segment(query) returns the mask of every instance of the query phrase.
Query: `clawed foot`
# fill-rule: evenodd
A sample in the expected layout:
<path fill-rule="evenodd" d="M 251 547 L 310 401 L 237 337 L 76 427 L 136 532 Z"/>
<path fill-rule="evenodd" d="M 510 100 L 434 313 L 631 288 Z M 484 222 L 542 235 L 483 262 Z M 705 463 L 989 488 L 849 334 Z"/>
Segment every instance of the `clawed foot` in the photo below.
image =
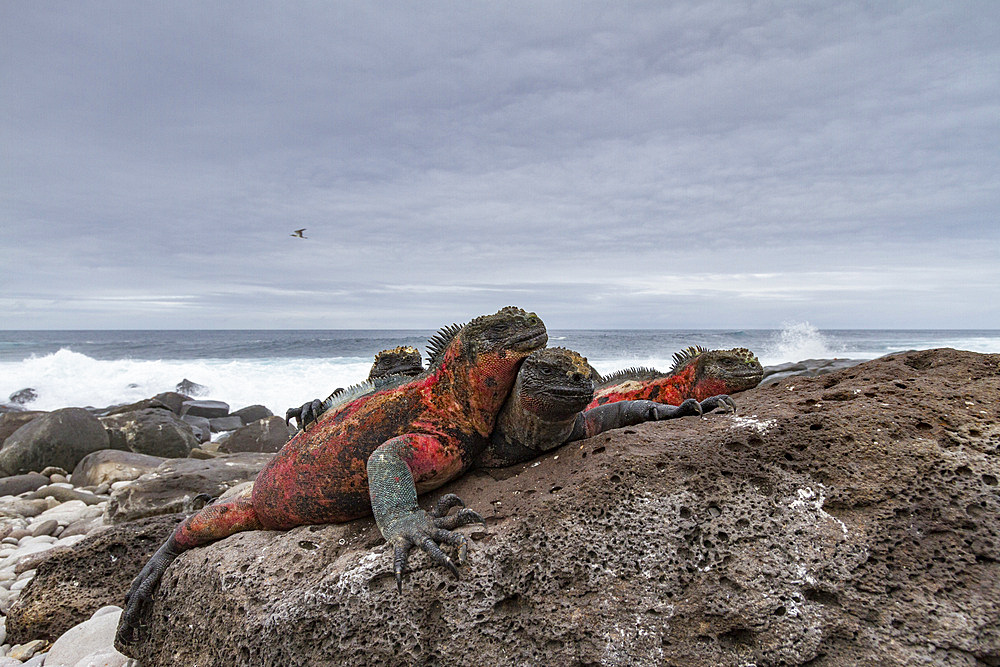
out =
<path fill-rule="evenodd" d="M 449 544 L 458 546 L 458 564 L 464 564 L 467 558 L 469 541 L 464 534 L 453 532 L 453 528 L 474 523 L 485 523 L 484 519 L 476 512 L 464 507 L 464 502 L 453 494 L 446 494 L 440 498 L 436 506 L 429 514 L 423 510 L 417 510 L 399 518 L 387 528 L 387 541 L 394 546 L 394 571 L 398 592 L 402 591 L 402 575 L 407 565 L 410 552 L 414 547 L 419 547 L 427 553 L 433 562 L 448 568 L 456 578 L 460 577 L 458 567 L 441 549 L 439 544 Z M 448 516 L 448 511 L 455 506 L 463 507 L 458 513 Z"/>
<path fill-rule="evenodd" d="M 318 399 L 314 399 L 297 408 L 289 408 L 286 412 L 285 420 L 287 425 L 293 417 L 298 423 L 298 427 L 303 431 L 309 423 L 317 421 L 323 410 L 323 402 Z"/>
<path fill-rule="evenodd" d="M 142 569 L 133 582 L 125 598 L 125 603 L 116 634 L 115 645 L 119 647 L 126 647 L 137 641 L 136 632 L 139 627 L 139 620 L 152 601 L 152 595 L 169 564 L 179 555 L 180 551 L 175 545 L 172 536 L 158 549 Z"/>
<path fill-rule="evenodd" d="M 700 416 L 719 408 L 726 412 L 736 413 L 736 403 L 727 395 L 717 395 L 700 402 L 692 398 L 684 401 L 678 406 L 674 406 L 650 402 L 648 418 L 656 421 L 678 418 L 688 416 Z"/>
<path fill-rule="evenodd" d="M 710 397 L 700 403 L 700 407 L 703 413 L 707 413 L 717 408 L 721 407 L 724 412 L 736 414 L 736 404 L 730 396 L 723 394 Z"/>

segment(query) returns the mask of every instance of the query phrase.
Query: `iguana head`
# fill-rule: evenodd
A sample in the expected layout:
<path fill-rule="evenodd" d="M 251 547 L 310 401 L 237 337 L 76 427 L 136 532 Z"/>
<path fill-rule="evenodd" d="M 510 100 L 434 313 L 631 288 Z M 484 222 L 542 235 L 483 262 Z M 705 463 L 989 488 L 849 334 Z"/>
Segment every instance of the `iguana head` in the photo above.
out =
<path fill-rule="evenodd" d="M 592 400 L 594 392 L 593 371 L 585 358 L 573 351 L 562 348 L 544 348 L 531 353 L 522 364 L 515 383 L 514 394 L 524 410 L 537 415 L 544 420 L 555 421 L 566 419 L 583 410 Z"/>
<path fill-rule="evenodd" d="M 394 375 L 414 376 L 420 374 L 423 370 L 421 354 L 417 349 L 409 346 L 401 346 L 379 352 L 376 356 L 368 377 L 374 379 Z"/>
<path fill-rule="evenodd" d="M 517 363 L 534 350 L 543 347 L 547 342 L 547 332 L 539 316 L 516 307 L 508 306 L 494 314 L 477 317 L 464 326 L 452 325 L 441 330 L 430 342 L 428 355 L 432 364 L 439 363 L 450 355 L 458 354 L 470 362 L 488 356 L 501 361 Z"/>
<path fill-rule="evenodd" d="M 726 350 L 709 350 L 698 347 L 690 347 L 674 355 L 674 367 L 670 373 L 678 373 L 696 364 L 696 384 L 710 386 L 715 394 L 733 393 L 751 388 L 759 384 L 763 376 L 763 368 L 754 354 L 746 348 L 737 348 Z"/>

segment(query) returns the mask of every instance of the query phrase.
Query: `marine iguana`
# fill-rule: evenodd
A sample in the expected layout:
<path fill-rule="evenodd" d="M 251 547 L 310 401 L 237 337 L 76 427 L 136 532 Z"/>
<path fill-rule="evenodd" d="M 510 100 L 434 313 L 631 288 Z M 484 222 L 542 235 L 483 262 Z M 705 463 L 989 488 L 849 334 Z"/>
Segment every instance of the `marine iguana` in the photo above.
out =
<path fill-rule="evenodd" d="M 424 372 L 420 351 L 410 346 L 399 346 L 392 349 L 382 350 L 376 355 L 367 379 L 373 390 L 383 388 L 393 384 L 399 384 Z M 285 421 L 287 425 L 293 417 L 297 420 L 300 430 L 308 424 L 318 420 L 319 416 L 331 407 L 345 388 L 336 388 L 323 402 L 317 399 L 308 402 L 297 408 L 289 408 L 286 412 Z"/>
<path fill-rule="evenodd" d="M 762 366 L 753 353 L 744 348 L 725 350 L 711 350 L 701 347 L 689 347 L 673 355 L 674 366 L 666 373 L 648 368 L 631 368 L 610 375 L 602 379 L 597 385 L 594 398 L 588 408 L 619 401 L 643 399 L 678 406 L 689 397 L 701 401 L 713 396 L 726 395 L 749 389 L 759 384 L 763 376 Z"/>
<path fill-rule="evenodd" d="M 417 505 L 417 494 L 441 486 L 469 468 L 487 444 L 497 416 L 512 387 L 523 359 L 547 343 L 546 328 L 537 315 L 509 306 L 492 315 L 478 317 L 459 329 L 427 370 L 410 381 L 354 397 L 345 392 L 344 400 L 327 411 L 314 427 L 293 437 L 257 476 L 250 493 L 209 505 L 183 521 L 140 571 L 128 593 L 114 643 L 121 649 L 134 642 L 139 622 L 164 571 L 181 552 L 245 530 L 288 529 L 298 525 L 343 522 L 372 513 L 383 536 L 393 547 L 397 587 L 411 548 L 420 547 L 436 562 L 458 575 L 456 564 L 440 549 L 440 542 L 457 546 L 460 565 L 467 556 L 468 538 L 451 529 L 483 519 L 468 508 L 447 517 L 448 509 L 465 503 L 451 493 L 441 498 L 430 515 Z"/>
<path fill-rule="evenodd" d="M 477 461 L 479 467 L 502 467 L 530 460 L 565 443 L 595 436 L 608 430 L 641 423 L 702 414 L 719 406 L 735 412 L 735 406 L 729 396 L 714 396 L 701 401 L 689 399 L 676 406 L 645 400 L 619 401 L 588 409 L 594 393 L 593 370 L 584 357 L 573 351 L 562 348 L 546 348 L 533 352 L 522 364 L 512 391 L 499 415 L 488 446 Z"/>

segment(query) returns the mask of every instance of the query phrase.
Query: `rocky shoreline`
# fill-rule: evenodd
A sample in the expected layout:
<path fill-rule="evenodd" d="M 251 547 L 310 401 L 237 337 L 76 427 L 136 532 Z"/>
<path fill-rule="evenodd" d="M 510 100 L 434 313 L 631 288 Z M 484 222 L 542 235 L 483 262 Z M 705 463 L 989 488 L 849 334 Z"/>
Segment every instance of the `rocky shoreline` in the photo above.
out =
<path fill-rule="evenodd" d="M 717 414 L 621 429 L 559 449 L 527 465 L 470 474 L 431 495 L 454 492 L 487 518 L 487 525 L 465 528 L 477 545 L 459 582 L 418 559 L 399 596 L 392 581 L 390 558 L 372 521 L 243 533 L 182 555 L 167 572 L 137 656 L 142 665 L 476 664 L 490 654 L 501 664 L 662 664 L 683 665 L 1000 664 L 1000 521 L 1000 356 L 948 350 L 901 353 L 861 364 L 819 360 L 767 374 L 759 387 L 737 395 L 738 416 Z M 0 415 L 0 466 L 8 475 L 0 478 L 0 665 L 139 665 L 111 646 L 122 597 L 132 577 L 185 513 L 252 478 L 288 436 L 269 415 L 234 430 L 225 442 L 202 441 L 182 415 L 187 397 L 157 397 L 90 416 L 105 430 L 108 447 L 94 429 L 75 463 L 27 470 L 53 459 L 24 451 L 25 433 L 49 433 L 37 421 L 89 420 L 75 413 L 39 413 L 5 434 L 18 412 Z M 192 432 L 154 446 L 145 433 L 168 431 L 175 418 Z M 181 457 L 157 455 L 168 446 L 187 450 Z"/>

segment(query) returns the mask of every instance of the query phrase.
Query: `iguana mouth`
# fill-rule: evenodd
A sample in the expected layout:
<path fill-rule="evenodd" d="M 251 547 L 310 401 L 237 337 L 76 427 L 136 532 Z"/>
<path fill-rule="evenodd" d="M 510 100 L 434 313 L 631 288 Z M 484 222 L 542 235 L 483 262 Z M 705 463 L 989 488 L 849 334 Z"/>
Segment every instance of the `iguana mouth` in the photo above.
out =
<path fill-rule="evenodd" d="M 509 348 L 519 351 L 528 351 L 537 349 L 545 346 L 548 340 L 547 332 L 542 328 L 525 332 L 511 339 L 508 344 Z"/>
<path fill-rule="evenodd" d="M 547 389 L 547 392 L 552 395 L 561 399 L 585 399 L 589 402 L 593 394 L 593 390 L 588 388 L 570 387 L 555 387 Z"/>

